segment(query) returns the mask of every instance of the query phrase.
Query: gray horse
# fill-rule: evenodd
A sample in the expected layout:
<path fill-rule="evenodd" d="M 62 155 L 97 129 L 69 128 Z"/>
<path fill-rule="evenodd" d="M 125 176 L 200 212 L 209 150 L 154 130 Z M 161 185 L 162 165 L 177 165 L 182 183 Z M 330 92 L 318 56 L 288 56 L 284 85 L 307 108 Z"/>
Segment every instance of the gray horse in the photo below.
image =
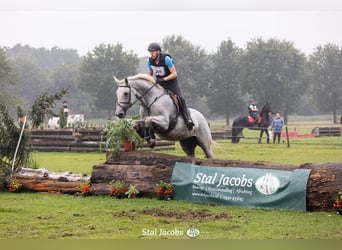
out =
<path fill-rule="evenodd" d="M 146 74 L 140 74 L 133 76 L 131 76 L 122 80 L 114 79 L 117 84 L 117 89 L 116 93 L 117 99 L 115 115 L 120 118 L 124 118 L 128 109 L 137 102 L 145 109 L 146 113 L 142 120 L 136 121 L 141 125 L 148 128 L 152 128 L 161 139 L 173 141 L 179 141 L 182 148 L 186 155 L 194 158 L 196 146 L 200 146 L 203 150 L 207 158 L 213 158 L 214 156 L 211 148 L 212 140 L 211 132 L 207 122 L 203 115 L 198 111 L 194 109 L 190 109 L 191 117 L 195 125 L 191 131 L 188 130 L 184 122 L 183 117 L 179 115 L 178 109 L 171 97 L 166 91 L 165 89 L 155 82 L 154 78 Z"/>

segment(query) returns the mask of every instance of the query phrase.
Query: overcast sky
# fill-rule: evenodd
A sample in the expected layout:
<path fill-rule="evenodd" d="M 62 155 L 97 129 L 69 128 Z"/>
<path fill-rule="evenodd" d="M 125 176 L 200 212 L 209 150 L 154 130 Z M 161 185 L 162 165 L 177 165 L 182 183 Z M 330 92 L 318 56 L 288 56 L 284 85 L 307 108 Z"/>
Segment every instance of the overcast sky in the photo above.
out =
<path fill-rule="evenodd" d="M 11 47 L 18 43 L 35 47 L 41 47 L 50 48 L 54 46 L 76 49 L 82 56 L 100 43 L 111 44 L 121 43 L 126 51 L 132 51 L 140 56 L 148 55 L 146 48 L 151 41 L 161 42 L 166 36 L 175 35 L 182 35 L 185 39 L 209 52 L 215 51 L 222 41 L 230 38 L 237 46 L 244 48 L 247 42 L 255 38 L 261 38 L 265 39 L 274 38 L 293 42 L 295 47 L 308 54 L 312 52 L 316 46 L 325 44 L 329 42 L 342 46 L 342 1 L 336 0 L 236 0 L 213 0 L 201 2 L 193 0 L 172 0 L 166 1 L 152 0 L 18 0 L 0 0 L 0 24 L 1 30 L 0 47 L 6 46 Z"/>

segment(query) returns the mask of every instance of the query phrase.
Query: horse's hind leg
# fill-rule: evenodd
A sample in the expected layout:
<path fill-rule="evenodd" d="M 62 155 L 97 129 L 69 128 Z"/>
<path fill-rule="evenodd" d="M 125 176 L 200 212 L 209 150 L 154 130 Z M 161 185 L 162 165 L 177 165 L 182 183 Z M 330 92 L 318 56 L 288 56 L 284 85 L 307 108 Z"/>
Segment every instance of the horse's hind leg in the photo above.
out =
<path fill-rule="evenodd" d="M 188 156 L 194 157 L 195 155 L 195 149 L 197 145 L 197 141 L 196 137 L 190 137 L 180 141 L 180 144 L 183 150 L 186 154 Z"/>
<path fill-rule="evenodd" d="M 264 131 L 265 130 L 260 130 L 260 133 L 258 143 L 261 144 L 262 142 L 262 138 Z"/>

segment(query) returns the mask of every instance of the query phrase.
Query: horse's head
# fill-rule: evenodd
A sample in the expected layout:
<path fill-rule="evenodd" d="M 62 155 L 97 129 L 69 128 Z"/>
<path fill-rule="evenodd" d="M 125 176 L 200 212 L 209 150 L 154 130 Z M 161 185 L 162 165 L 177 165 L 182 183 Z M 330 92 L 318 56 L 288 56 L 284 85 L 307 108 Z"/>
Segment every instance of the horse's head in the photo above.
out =
<path fill-rule="evenodd" d="M 271 102 L 266 102 L 266 103 L 263 107 L 260 113 L 261 116 L 265 118 L 269 121 L 269 124 L 272 120 L 272 115 Z"/>
<path fill-rule="evenodd" d="M 127 79 L 119 80 L 115 77 L 113 77 L 117 85 L 116 95 L 117 99 L 116 106 L 115 115 L 119 118 L 124 118 L 126 115 L 127 110 L 132 106 L 131 100 L 132 96 L 132 91 Z"/>
<path fill-rule="evenodd" d="M 260 113 L 263 114 L 267 114 L 272 112 L 271 107 L 271 102 L 266 102 L 266 103 L 263 107 Z"/>

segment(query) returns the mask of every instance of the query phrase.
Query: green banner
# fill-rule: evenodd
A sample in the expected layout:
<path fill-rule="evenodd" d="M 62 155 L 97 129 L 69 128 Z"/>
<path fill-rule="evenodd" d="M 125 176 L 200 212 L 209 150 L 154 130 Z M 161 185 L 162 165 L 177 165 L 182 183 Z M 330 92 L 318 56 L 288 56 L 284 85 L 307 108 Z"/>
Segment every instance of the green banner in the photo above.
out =
<path fill-rule="evenodd" d="M 178 200 L 186 200 L 199 203 L 215 203 L 220 204 L 267 208 L 297 210 L 306 210 L 306 192 L 307 182 L 311 169 L 296 169 L 292 171 L 288 171 L 268 169 L 263 169 L 236 167 L 209 167 L 177 162 L 173 170 L 172 181 L 175 187 L 175 191 L 174 198 Z"/>

